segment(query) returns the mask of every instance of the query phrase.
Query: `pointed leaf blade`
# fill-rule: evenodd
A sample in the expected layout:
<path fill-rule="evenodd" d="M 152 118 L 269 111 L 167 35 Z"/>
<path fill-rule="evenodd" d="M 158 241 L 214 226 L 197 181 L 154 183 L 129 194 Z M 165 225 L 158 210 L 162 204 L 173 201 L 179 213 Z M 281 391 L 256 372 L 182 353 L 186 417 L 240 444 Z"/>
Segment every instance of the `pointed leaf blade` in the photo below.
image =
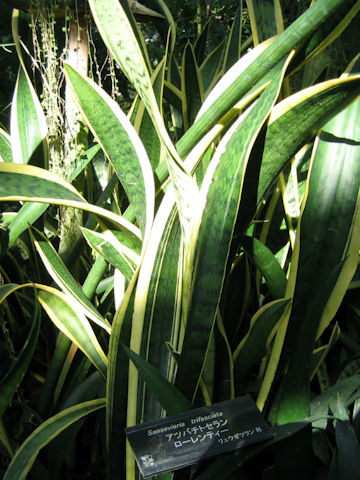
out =
<path fill-rule="evenodd" d="M 108 321 L 103 318 L 88 298 L 84 293 L 67 268 L 49 241 L 46 237 L 34 228 L 31 231 L 33 236 L 35 246 L 47 270 L 53 279 L 61 289 L 69 295 L 78 306 L 78 307 L 83 313 L 100 326 L 110 333 L 111 327 Z"/>
<path fill-rule="evenodd" d="M 145 149 L 135 130 L 126 116 L 115 102 L 99 87 L 95 83 L 79 74 L 70 66 L 66 64 L 65 69 L 67 81 L 71 85 L 78 104 L 86 121 L 113 167 L 132 205 L 142 233 L 148 230 L 152 222 L 155 196 L 152 169 Z"/>
<path fill-rule="evenodd" d="M 188 410 L 192 408 L 191 402 L 179 391 L 159 373 L 157 369 L 153 367 L 150 363 L 146 362 L 142 357 L 123 345 L 124 350 L 139 371 L 140 374 L 144 379 L 147 385 L 152 391 L 158 400 L 169 415 L 177 414 Z"/>
<path fill-rule="evenodd" d="M 40 166 L 44 166 L 44 159 L 43 142 L 47 132 L 46 122 L 45 117 L 34 89 L 25 71 L 20 67 L 13 100 L 11 112 L 11 126 L 10 130 L 11 134 L 12 154 L 14 162 L 27 164 L 30 160 L 34 163 Z"/>
<path fill-rule="evenodd" d="M 107 358 L 102 349 L 94 333 L 88 320 L 80 312 L 76 310 L 76 306 L 71 305 L 71 299 L 61 292 L 50 287 L 44 288 L 38 294 L 39 301 L 42 306 L 52 321 L 72 342 L 76 344 L 91 361 L 103 376 L 105 379 L 107 372 Z"/>

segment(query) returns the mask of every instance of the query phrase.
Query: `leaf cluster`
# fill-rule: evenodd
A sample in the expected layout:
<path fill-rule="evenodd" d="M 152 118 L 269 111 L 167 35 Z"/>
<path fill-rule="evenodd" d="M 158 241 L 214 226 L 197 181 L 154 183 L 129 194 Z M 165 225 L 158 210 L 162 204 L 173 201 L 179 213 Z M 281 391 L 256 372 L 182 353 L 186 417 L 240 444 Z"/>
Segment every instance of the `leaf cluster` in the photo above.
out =
<path fill-rule="evenodd" d="M 64 138 L 69 134 L 76 156 L 66 172 L 51 171 L 49 121 L 34 86 L 16 27 L 13 35 L 20 65 L 12 100 L 9 132 L 0 129 L 0 248 L 0 434 L 1 472 L 6 480 L 26 478 L 75 478 L 82 476 L 135 479 L 139 477 L 133 454 L 125 439 L 124 427 L 249 393 L 274 429 L 275 439 L 201 463 L 189 469 L 158 476 L 163 479 L 305 478 L 354 479 L 359 471 L 359 296 L 358 265 L 360 245 L 359 186 L 359 101 L 360 83 L 358 46 L 344 34 L 359 17 L 359 0 L 318 0 L 290 22 L 278 2 L 241 1 L 224 40 L 213 45 L 208 23 L 181 48 L 181 22 L 162 0 L 148 6 L 165 19 L 154 26 L 165 47 L 153 58 L 145 38 L 126 0 L 88 0 L 97 34 L 135 93 L 128 112 L 100 85 L 76 68 L 68 52 L 60 71 L 66 82 L 64 97 Z M 346 68 L 334 76 L 332 51 L 346 51 Z M 74 240 L 64 253 L 64 227 L 75 230 Z M 71 209 L 82 213 L 69 225 L 66 214 Z M 185 4 L 192 16 L 200 3 Z M 69 128 L 80 123 L 82 139 Z M 217 11 L 221 6 L 214 2 L 209 8 Z M 251 23 L 251 37 L 243 30 Z"/>

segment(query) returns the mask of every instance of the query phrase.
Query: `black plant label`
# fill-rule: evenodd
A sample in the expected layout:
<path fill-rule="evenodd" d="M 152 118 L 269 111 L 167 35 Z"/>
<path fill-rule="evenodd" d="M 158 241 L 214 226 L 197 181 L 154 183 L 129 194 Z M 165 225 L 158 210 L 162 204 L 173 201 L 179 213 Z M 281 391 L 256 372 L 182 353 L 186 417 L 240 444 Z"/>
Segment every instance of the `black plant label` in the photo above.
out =
<path fill-rule="evenodd" d="M 270 439 L 274 436 L 269 426 L 249 394 L 235 399 L 192 410 L 176 415 L 134 426 L 126 429 L 126 434 L 134 452 L 139 469 L 144 478 L 185 467 L 196 463 L 205 458 L 217 455 Z"/>

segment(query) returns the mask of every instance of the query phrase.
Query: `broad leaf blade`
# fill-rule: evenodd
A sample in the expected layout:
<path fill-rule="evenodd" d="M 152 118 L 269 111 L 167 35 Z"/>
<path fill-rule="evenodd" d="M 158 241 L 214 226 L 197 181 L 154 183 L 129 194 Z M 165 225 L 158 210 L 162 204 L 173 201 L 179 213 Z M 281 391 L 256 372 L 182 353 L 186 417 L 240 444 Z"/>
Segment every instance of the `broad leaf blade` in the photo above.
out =
<path fill-rule="evenodd" d="M 44 213 L 49 206 L 46 204 L 26 202 L 16 214 L 15 218 L 11 222 L 7 229 L 9 233 L 8 242 L 8 248 L 12 247 L 18 237 Z M 77 176 L 93 158 L 100 149 L 100 145 L 95 145 L 88 150 L 85 154 L 78 157 L 73 167 L 73 170 L 69 172 L 69 181 L 74 180 Z"/>
<path fill-rule="evenodd" d="M 284 100 L 274 107 L 269 120 L 269 126 L 267 131 L 258 189 L 258 202 L 262 199 L 276 177 L 285 165 L 305 143 L 311 141 L 323 125 L 353 101 L 360 92 L 360 76 L 354 76 L 335 80 L 330 80 L 301 91 Z M 288 128 L 289 124 L 293 128 Z"/>
<path fill-rule="evenodd" d="M 189 313 L 186 319 L 186 331 L 175 384 L 187 397 L 192 398 L 196 391 L 205 356 L 222 287 L 229 250 L 240 201 L 245 171 L 251 150 L 262 127 L 277 97 L 289 57 L 278 64 L 278 73 L 245 118 L 238 120 L 223 139 L 224 148 L 218 147 L 218 151 L 222 153 L 219 158 L 215 156 L 210 165 L 203 183 L 206 198 L 197 241 L 194 264 L 196 265 L 189 295 L 189 301 L 185 296 L 189 283 L 184 286 L 184 300 L 189 302 Z"/>
<path fill-rule="evenodd" d="M 27 165 L 4 163 L 0 163 L 0 201 L 33 201 L 43 203 L 49 203 L 79 208 L 104 217 L 118 225 L 120 228 L 128 230 L 133 234 L 140 237 L 139 229 L 129 222 L 124 218 L 96 205 L 89 204 L 72 185 L 64 181 L 61 177 L 46 170 Z"/>
<path fill-rule="evenodd" d="M 12 154 L 14 162 L 27 164 L 30 161 L 39 166 L 44 166 L 44 155 L 43 144 L 47 131 L 45 116 L 43 112 L 33 87 L 25 71 L 20 67 L 14 94 L 11 112 L 11 126 L 10 130 L 11 134 Z"/>
<path fill-rule="evenodd" d="M 360 244 L 359 231 L 360 224 L 359 205 L 360 150 L 359 143 L 360 136 L 356 120 L 360 111 L 360 101 L 358 100 L 326 124 L 315 145 L 307 191 L 306 201 L 298 229 L 297 240 L 300 248 L 294 252 L 288 285 L 295 284 L 291 314 L 289 319 L 285 349 L 287 353 L 291 352 L 289 364 L 284 382 L 279 408 L 278 420 L 282 422 L 297 419 L 308 415 L 310 406 L 309 392 L 310 360 L 317 333 L 320 326 L 320 320 L 326 316 L 325 327 L 334 316 L 357 267 Z M 314 290 L 319 293 L 313 296 Z M 288 295 L 292 293 L 289 288 Z"/>
<path fill-rule="evenodd" d="M 65 66 L 66 77 L 73 90 L 78 104 L 88 124 L 107 157 L 110 161 L 126 193 L 133 208 L 143 234 L 149 229 L 152 222 L 154 206 L 154 184 L 151 166 L 146 151 L 135 130 L 128 119 L 115 102 L 99 87 L 95 83 L 79 74 L 70 65 Z"/>

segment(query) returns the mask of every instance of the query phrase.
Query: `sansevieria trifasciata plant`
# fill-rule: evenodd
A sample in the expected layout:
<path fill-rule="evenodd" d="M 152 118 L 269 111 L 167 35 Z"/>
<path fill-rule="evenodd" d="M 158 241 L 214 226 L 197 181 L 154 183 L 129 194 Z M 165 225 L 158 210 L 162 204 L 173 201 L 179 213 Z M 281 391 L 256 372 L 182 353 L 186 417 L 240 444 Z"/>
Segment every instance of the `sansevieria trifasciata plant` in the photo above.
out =
<path fill-rule="evenodd" d="M 358 371 L 331 377 L 328 370 L 337 357 L 350 362 L 360 340 L 346 343 L 348 325 L 337 312 L 348 307 L 347 323 L 359 315 L 356 274 L 360 244 L 359 225 L 359 113 L 360 73 L 356 47 L 338 77 L 329 76 L 328 50 L 342 45 L 343 33 L 358 17 L 360 0 L 316 0 L 286 28 L 279 1 L 241 1 L 231 30 L 222 47 L 201 50 L 209 33 L 207 25 L 195 45 L 187 44 L 179 63 L 175 46 L 176 29 L 169 7 L 161 0 L 149 3 L 164 20 L 159 29 L 164 39 L 164 57 L 153 68 L 143 36 L 126 0 L 88 0 L 89 14 L 112 58 L 130 82 L 135 93 L 131 110 L 125 113 L 106 89 L 65 61 L 60 68 L 86 131 L 90 148 L 79 155 L 65 178 L 46 168 L 47 138 L 46 119 L 22 57 L 11 111 L 11 132 L 0 131 L 0 200 L 6 203 L 1 219 L 2 282 L 0 292 L 2 321 L 19 352 L 7 364 L 0 385 L 1 439 L 9 459 L 5 480 L 24 478 L 31 471 L 58 478 L 74 464 L 65 446 L 92 421 L 94 440 L 101 470 L 96 475 L 132 480 L 139 477 L 123 428 L 250 392 L 275 432 L 274 441 L 215 459 L 197 469 L 161 475 L 161 479 L 251 478 L 253 467 L 255 476 L 310 478 L 326 468 L 334 478 L 348 479 L 359 466 L 358 424 L 351 425 L 348 409 L 359 409 Z M 27 384 L 30 375 L 38 382 L 38 401 L 30 404 L 35 426 L 25 435 L 16 436 L 11 430 L 11 403 L 21 382 Z M 77 269 L 59 251 L 58 206 L 83 210 L 80 239 L 74 245 Z M 242 38 L 240 25 L 246 12 L 251 20 L 252 40 Z M 324 415 L 332 418 L 335 436 L 326 437 Z M 292 448 L 302 454 L 302 464 L 287 462 Z M 340 444 L 346 439 L 352 452 L 347 456 Z M 15 321 L 20 310 L 24 319 L 18 328 Z M 19 264 L 19 255 L 26 259 L 26 271 Z M 52 464 L 56 451 L 64 446 L 64 451 Z M 106 181 L 95 181 L 100 168 Z M 42 369 L 35 360 L 49 361 Z M 272 461 L 262 451 L 273 451 Z M 46 355 L 40 352 L 48 340 Z M 34 161 L 34 151 L 43 158 Z"/>

